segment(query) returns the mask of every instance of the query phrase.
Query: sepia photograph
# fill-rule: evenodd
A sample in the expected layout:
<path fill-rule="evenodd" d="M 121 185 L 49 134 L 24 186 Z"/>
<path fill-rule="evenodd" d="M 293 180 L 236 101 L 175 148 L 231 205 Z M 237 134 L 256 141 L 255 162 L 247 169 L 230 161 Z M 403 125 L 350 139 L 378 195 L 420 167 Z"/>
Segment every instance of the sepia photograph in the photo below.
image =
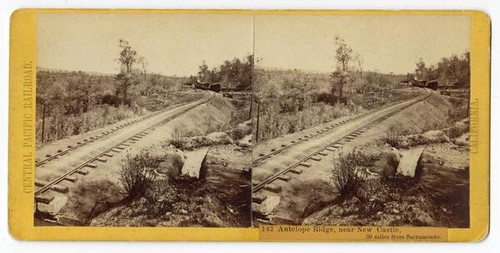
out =
<path fill-rule="evenodd" d="M 253 17 L 249 15 L 181 14 L 58 13 L 37 14 L 36 111 L 36 141 L 34 211 L 35 226 L 152 227 L 251 227 L 252 98 L 253 42 Z"/>
<path fill-rule="evenodd" d="M 405 15 L 321 16 L 256 15 L 255 20 L 252 116 L 254 124 L 252 172 L 252 205 L 253 225 L 309 225 L 437 227 L 466 228 L 470 226 L 469 209 L 469 159 L 471 138 L 469 122 L 473 109 L 470 102 L 470 21 L 468 16 Z"/>

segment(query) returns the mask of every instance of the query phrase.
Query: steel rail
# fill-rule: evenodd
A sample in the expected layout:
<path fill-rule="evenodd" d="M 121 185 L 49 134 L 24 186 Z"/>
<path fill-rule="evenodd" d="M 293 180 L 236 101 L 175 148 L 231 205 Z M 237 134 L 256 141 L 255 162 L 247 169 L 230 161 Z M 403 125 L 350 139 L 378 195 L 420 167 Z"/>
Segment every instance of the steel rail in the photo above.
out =
<path fill-rule="evenodd" d="M 60 151 L 53 155 L 47 157 L 35 162 L 35 167 L 38 167 L 58 158 L 58 157 L 62 156 L 83 146 L 87 144 L 103 138 L 103 137 L 107 137 L 111 134 L 126 127 L 130 126 L 156 116 L 161 113 L 171 110 L 175 109 L 186 104 L 176 104 L 176 105 L 145 115 L 133 120 L 131 120 L 118 126 L 111 128 L 111 130 L 107 130 L 103 132 L 99 135 L 93 136 L 87 139 L 86 137 L 83 141 L 78 141 L 76 145 L 70 145 L 65 149 Z"/>
<path fill-rule="evenodd" d="M 133 134 L 125 138 L 120 142 L 103 151 L 70 170 L 62 175 L 51 181 L 35 191 L 35 196 L 39 195 L 51 189 L 51 187 L 63 181 L 67 177 L 75 173 L 79 170 L 85 167 L 91 163 L 98 160 L 98 159 L 106 154 L 130 141 L 133 137 L 134 139 L 137 135 L 146 134 L 147 131 L 152 130 L 174 119 L 192 109 L 206 103 L 210 102 L 214 98 L 213 96 L 208 99 L 201 101 L 178 112 L 149 127 Z"/>
<path fill-rule="evenodd" d="M 252 166 L 255 166 L 263 162 L 267 159 L 285 150 L 302 143 L 308 141 L 312 138 L 316 138 L 334 130 L 338 127 L 342 126 L 348 123 L 366 116 L 367 114 L 376 113 L 383 110 L 393 106 L 399 102 L 395 102 L 387 105 L 381 108 L 376 110 L 372 110 L 356 115 L 352 116 L 349 118 L 326 126 L 326 129 L 319 130 L 314 134 L 305 135 L 304 137 L 300 137 L 298 141 L 293 141 L 295 142 L 280 147 L 274 150 L 267 154 L 258 157 L 252 160 Z M 401 102 L 404 103 L 406 102 Z"/>
<path fill-rule="evenodd" d="M 390 111 L 378 118 L 373 120 L 366 124 L 357 128 L 327 144 L 310 154 L 289 166 L 285 169 L 278 172 L 267 178 L 253 187 L 252 190 L 253 193 L 257 192 L 263 189 L 267 185 L 273 182 L 283 175 L 289 172 L 293 169 L 299 166 L 303 163 L 311 159 L 312 157 L 317 155 L 328 148 L 334 145 L 338 145 L 343 139 L 356 133 L 367 129 L 375 124 L 379 123 L 397 113 L 401 110 L 408 108 L 408 107 L 424 100 L 428 98 L 432 94 L 429 94 L 417 99 L 413 102 L 407 101 L 400 104 L 405 104 L 400 107 L 394 108 Z"/>

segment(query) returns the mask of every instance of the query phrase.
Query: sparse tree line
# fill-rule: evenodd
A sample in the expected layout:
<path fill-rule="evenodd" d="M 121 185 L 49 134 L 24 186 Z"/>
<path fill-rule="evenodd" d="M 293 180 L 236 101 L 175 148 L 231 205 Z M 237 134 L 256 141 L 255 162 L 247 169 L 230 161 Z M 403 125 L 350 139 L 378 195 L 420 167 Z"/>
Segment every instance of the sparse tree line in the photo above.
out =
<path fill-rule="evenodd" d="M 89 74 L 79 71 L 70 72 L 37 70 L 37 93 L 36 97 L 37 105 L 37 145 L 64 138 L 68 136 L 80 134 L 142 113 L 144 108 L 153 109 L 159 109 L 160 104 L 165 102 L 169 90 L 180 81 L 173 78 L 147 72 L 147 61 L 134 50 L 126 40 L 120 39 L 118 43 L 120 51 L 117 61 L 120 68 L 119 73 L 115 75 Z"/>
<path fill-rule="evenodd" d="M 200 66 L 199 65 L 199 70 L 196 76 L 191 76 L 191 81 L 197 81 L 215 83 L 221 82 L 227 83 L 229 89 L 246 89 L 251 87 L 252 83 L 252 75 L 254 59 L 253 55 L 247 55 L 244 59 L 236 58 L 229 60 L 223 61 L 225 62 L 218 67 L 210 69 L 204 60 Z"/>
<path fill-rule="evenodd" d="M 441 81 L 444 85 L 451 85 L 457 83 L 468 86 L 470 82 L 470 52 L 466 52 L 461 55 L 453 55 L 449 57 L 443 57 L 437 64 L 429 65 L 429 66 L 425 63 L 423 58 L 420 58 L 416 63 L 415 73 L 413 74 L 407 73 L 407 79 L 410 80 L 414 79 L 414 78 L 422 80 L 437 80 Z"/>
<path fill-rule="evenodd" d="M 400 80 L 404 78 L 404 75 L 383 74 L 372 71 L 364 71 L 362 56 L 357 53 L 339 36 L 334 36 L 333 44 L 334 56 L 332 60 L 335 67 L 329 75 L 318 73 L 308 73 L 297 70 L 274 70 L 254 69 L 254 84 L 253 89 L 256 103 L 253 108 L 255 123 L 255 137 L 257 142 L 278 137 L 286 134 L 293 133 L 320 124 L 327 122 L 339 117 L 359 112 L 360 110 L 377 108 L 385 103 L 405 98 L 411 95 L 401 94 L 395 90 Z"/>

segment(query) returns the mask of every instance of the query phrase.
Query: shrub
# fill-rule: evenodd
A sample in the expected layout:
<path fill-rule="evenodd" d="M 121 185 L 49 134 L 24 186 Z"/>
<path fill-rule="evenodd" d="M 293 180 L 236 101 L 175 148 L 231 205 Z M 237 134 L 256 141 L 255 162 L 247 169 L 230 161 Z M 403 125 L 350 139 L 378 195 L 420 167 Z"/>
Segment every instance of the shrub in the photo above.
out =
<path fill-rule="evenodd" d="M 385 142 L 393 147 L 398 148 L 400 148 L 399 142 L 400 138 L 400 134 L 398 129 L 396 126 L 392 125 L 391 125 L 386 133 L 386 135 Z"/>
<path fill-rule="evenodd" d="M 369 161 L 369 157 L 360 152 L 354 151 L 346 155 L 340 155 L 337 163 L 333 166 L 331 180 L 334 185 L 338 190 L 340 195 L 344 197 L 350 196 L 354 195 L 361 184 L 361 180 L 357 176 L 355 172 L 355 168 L 365 165 Z"/>
<path fill-rule="evenodd" d="M 124 164 L 120 170 L 120 181 L 128 197 L 132 198 L 142 196 L 144 196 L 149 186 L 153 183 L 156 178 L 156 175 L 150 168 L 158 167 L 159 161 L 153 158 L 149 152 L 145 151 L 141 151 L 138 155 L 134 156 L 128 155 L 126 156 Z"/>

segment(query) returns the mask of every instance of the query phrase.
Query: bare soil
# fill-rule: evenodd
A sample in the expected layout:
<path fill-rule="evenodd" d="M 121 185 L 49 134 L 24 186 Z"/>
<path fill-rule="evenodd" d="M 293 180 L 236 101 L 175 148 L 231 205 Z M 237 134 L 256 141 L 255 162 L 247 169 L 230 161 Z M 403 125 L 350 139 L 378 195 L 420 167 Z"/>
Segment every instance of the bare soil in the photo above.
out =
<path fill-rule="evenodd" d="M 469 162 L 467 138 L 464 134 L 445 142 L 439 142 L 427 145 L 422 160 L 430 163 L 419 162 L 419 176 L 406 189 L 404 183 L 383 183 L 379 192 L 364 194 L 377 196 L 372 201 L 358 197 L 340 198 L 332 182 L 332 167 L 339 155 L 349 153 L 356 149 L 362 153 L 376 157 L 386 151 L 390 151 L 391 146 L 386 142 L 388 133 L 397 129 L 397 135 L 421 134 L 430 130 L 441 129 L 448 134 L 447 128 L 454 125 L 449 112 L 456 106 L 445 97 L 435 94 L 427 100 L 420 102 L 405 109 L 371 128 L 351 141 L 344 144 L 336 151 L 330 152 L 319 161 L 311 161 L 311 167 L 300 167 L 303 172 L 299 175 L 292 175 L 288 182 L 276 181 L 271 184 L 281 186 L 281 192 L 277 194 L 269 191 L 260 191 L 257 195 L 267 195 L 269 200 L 254 207 L 270 214 L 280 223 L 305 224 L 386 225 L 417 225 L 460 227 L 467 226 L 469 217 L 462 210 L 468 211 L 468 177 L 465 172 Z M 265 152 L 306 133 L 297 133 L 257 145 L 255 156 Z M 263 175 L 279 171 L 278 166 L 267 166 L 267 170 Z M 427 188 L 432 192 L 440 192 L 433 197 L 428 193 Z M 431 153 L 436 158 L 430 158 Z"/>
<path fill-rule="evenodd" d="M 382 182 L 377 191 L 365 193 L 374 197 L 368 199 L 364 199 L 358 195 L 334 201 L 327 207 L 319 210 L 305 219 L 302 224 L 372 225 L 469 227 L 469 163 L 468 132 L 454 138 L 445 135 L 446 138 L 426 139 L 429 143 L 418 143 L 426 145 L 417 169 L 417 175 L 413 179 L 399 177 L 389 181 Z M 374 155 L 389 149 L 390 145 L 386 143 L 387 133 L 397 128 L 399 133 L 404 133 L 409 136 L 426 135 L 430 132 L 450 133 L 450 126 L 456 128 L 463 123 L 450 122 L 450 110 L 455 106 L 444 97 L 434 94 L 429 100 L 415 105 L 379 124 L 356 139 L 344 146 L 343 153 L 352 152 L 355 148 L 369 155 Z M 468 128 L 459 127 L 461 131 L 468 131 Z"/>
<path fill-rule="evenodd" d="M 142 150 L 153 147 L 160 148 L 170 141 L 175 134 L 177 129 L 182 129 L 184 133 L 194 133 L 202 135 L 226 128 L 230 129 L 231 113 L 234 109 L 233 105 L 224 99 L 217 97 L 207 104 L 199 106 L 158 128 L 123 151 L 116 153 L 104 163 L 98 163 L 96 169 L 89 168 L 89 174 L 85 176 L 77 175 L 77 182 L 62 181 L 61 185 L 68 186 L 69 190 L 67 194 L 51 191 L 47 193 L 56 197 L 55 202 L 48 205 L 40 204 L 40 208 L 44 215 L 54 216 L 66 224 L 79 225 L 89 225 L 140 226 L 146 223 L 164 226 L 246 226 L 249 222 L 250 211 L 248 206 L 241 203 L 249 203 L 250 189 L 249 162 L 251 158 L 250 151 L 233 144 L 221 145 L 214 144 L 207 157 L 205 179 L 200 181 L 185 183 L 181 180 L 176 184 L 172 184 L 171 195 L 173 203 L 178 203 L 167 216 L 167 211 L 159 216 L 144 216 L 137 210 L 144 209 L 144 200 L 138 199 L 127 199 L 119 181 L 119 171 L 124 161 L 125 156 L 138 154 Z M 81 149 L 82 154 L 73 153 L 37 169 L 37 178 L 48 180 L 63 173 L 76 164 L 107 147 L 106 142 L 97 142 Z M 206 214 L 206 219 L 197 219 L 196 213 Z M 58 148 L 74 141 L 68 141 L 62 140 Z M 179 211 L 179 217 L 171 218 Z M 130 210 L 122 213 L 121 209 Z M 168 166 L 167 162 L 160 166 Z M 180 216 L 187 216 L 186 220 Z M 127 132 L 127 128 L 121 131 Z"/>
<path fill-rule="evenodd" d="M 212 146 L 203 166 L 204 176 L 200 179 L 178 178 L 170 181 L 167 192 L 163 195 L 164 203 L 158 208 L 158 204 L 144 197 L 123 202 L 92 219 L 90 226 L 162 226 L 185 227 L 250 227 L 250 196 L 251 188 L 249 183 L 251 174 L 248 165 L 249 150 L 243 151 L 239 150 L 233 145 Z M 221 153 L 230 153 L 234 156 L 221 156 Z"/>

